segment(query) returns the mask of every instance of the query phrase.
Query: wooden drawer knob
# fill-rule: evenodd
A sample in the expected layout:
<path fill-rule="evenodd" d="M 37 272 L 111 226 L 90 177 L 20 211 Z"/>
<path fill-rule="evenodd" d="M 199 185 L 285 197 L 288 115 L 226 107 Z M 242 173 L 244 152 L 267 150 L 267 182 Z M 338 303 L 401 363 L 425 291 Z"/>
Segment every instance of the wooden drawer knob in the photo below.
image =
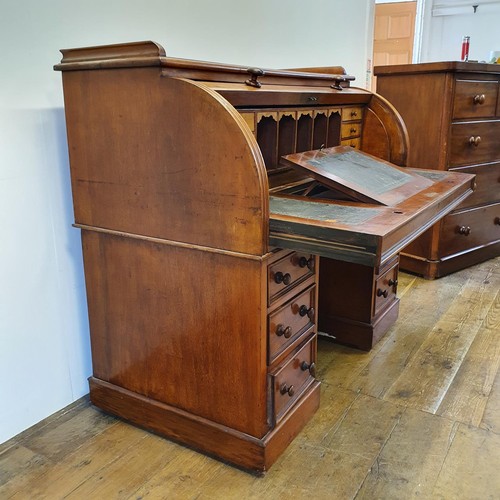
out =
<path fill-rule="evenodd" d="M 302 305 L 299 310 L 299 314 L 303 317 L 307 315 L 311 321 L 314 321 L 315 309 L 312 307 L 308 308 L 306 305 Z"/>
<path fill-rule="evenodd" d="M 283 336 L 288 339 L 289 338 L 291 337 L 292 333 L 292 328 L 289 326 L 286 327 L 282 324 L 278 324 L 277 328 L 276 329 L 276 335 L 279 336 Z"/>
<path fill-rule="evenodd" d="M 350 133 L 356 133 L 357 131 L 357 129 L 353 127 L 350 128 Z"/>
<path fill-rule="evenodd" d="M 494 221 L 495 226 L 496 225 L 499 225 L 500 227 L 500 217 L 496 217 Z"/>
<path fill-rule="evenodd" d="M 288 273 L 283 274 L 282 272 L 277 272 L 274 277 L 275 283 L 279 284 L 282 283 L 286 286 L 288 286 L 291 282 L 291 275 Z"/>
<path fill-rule="evenodd" d="M 476 106 L 477 104 L 481 105 L 485 103 L 485 95 L 483 94 L 473 96 L 473 102 Z"/>
<path fill-rule="evenodd" d="M 379 288 L 377 291 L 377 296 L 379 297 L 384 296 L 382 297 L 387 298 L 389 293 L 388 290 L 383 290 Z"/>
<path fill-rule="evenodd" d="M 468 226 L 460 226 L 458 229 L 458 233 L 466 236 L 470 235 L 471 231 L 471 228 Z"/>
<path fill-rule="evenodd" d="M 308 372 L 312 375 L 310 376 L 316 377 L 316 366 L 314 362 L 310 363 L 307 363 L 305 360 L 301 365 L 301 370 L 304 371 L 310 371 Z"/>
<path fill-rule="evenodd" d="M 357 117 L 358 114 L 357 111 L 351 111 L 351 114 L 350 112 L 351 117 Z"/>
<path fill-rule="evenodd" d="M 388 284 L 390 285 L 388 286 L 392 286 L 396 287 L 398 284 L 398 280 L 389 279 Z"/>
<path fill-rule="evenodd" d="M 287 394 L 291 397 L 295 394 L 295 390 L 293 385 L 291 385 L 289 386 L 285 383 L 281 385 L 280 389 L 280 393 L 283 395 Z"/>
<path fill-rule="evenodd" d="M 475 136 L 471 136 L 469 139 L 469 145 L 473 146 L 478 147 L 481 142 L 481 137 L 479 136 L 473 137 Z"/>
<path fill-rule="evenodd" d="M 310 269 L 312 272 L 314 269 L 314 257 L 310 257 L 308 260 L 306 257 L 302 256 L 299 260 L 299 267 L 303 268 L 307 266 L 309 270 Z"/>

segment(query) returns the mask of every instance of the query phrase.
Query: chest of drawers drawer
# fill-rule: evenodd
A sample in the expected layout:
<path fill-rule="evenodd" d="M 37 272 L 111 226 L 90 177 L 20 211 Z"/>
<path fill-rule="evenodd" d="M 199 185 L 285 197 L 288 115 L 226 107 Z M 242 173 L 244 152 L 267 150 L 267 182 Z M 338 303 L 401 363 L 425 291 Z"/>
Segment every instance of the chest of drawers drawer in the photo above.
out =
<path fill-rule="evenodd" d="M 461 80 L 457 80 L 456 84 L 455 95 L 453 106 L 453 119 L 494 117 L 496 112 L 496 108 L 499 88 L 499 84 L 497 80 L 487 81 Z"/>
<path fill-rule="evenodd" d="M 268 305 L 278 298 L 309 277 L 314 275 L 315 269 L 315 257 L 311 254 L 297 252 L 293 252 L 268 266 Z"/>
<path fill-rule="evenodd" d="M 500 200 L 500 162 L 496 162 L 479 165 L 460 167 L 456 167 L 449 169 L 459 172 L 472 174 L 476 174 L 476 189 L 459 207 L 459 209 L 484 204 L 492 203 Z"/>
<path fill-rule="evenodd" d="M 496 241 L 500 241 L 500 202 L 490 205 L 452 214 L 445 218 L 443 224 L 441 234 L 442 255 L 447 256 L 455 254 Z"/>
<path fill-rule="evenodd" d="M 270 375 L 271 393 L 273 412 L 273 417 L 277 423 L 286 412 L 300 397 L 311 383 L 315 380 L 316 342 L 316 336 L 312 336 L 308 341 L 283 363 Z"/>
<path fill-rule="evenodd" d="M 455 166 L 488 162 L 495 160 L 500 160 L 500 120 L 492 120 L 490 121 L 453 123 L 451 129 L 451 145 L 449 161 L 449 166 Z"/>
<path fill-rule="evenodd" d="M 268 316 L 268 359 L 269 365 L 273 363 L 279 355 L 315 324 L 316 314 L 315 308 L 316 286 L 313 285 L 286 303 Z"/>

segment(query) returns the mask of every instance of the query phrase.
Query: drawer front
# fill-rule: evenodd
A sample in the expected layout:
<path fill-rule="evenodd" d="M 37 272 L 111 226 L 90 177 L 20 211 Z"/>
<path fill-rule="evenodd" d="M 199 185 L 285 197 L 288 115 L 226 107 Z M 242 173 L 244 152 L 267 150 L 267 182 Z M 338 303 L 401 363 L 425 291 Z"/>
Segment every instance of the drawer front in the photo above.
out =
<path fill-rule="evenodd" d="M 349 146 L 354 148 L 356 149 L 360 149 L 360 138 L 351 138 L 353 139 L 349 139 L 343 140 L 341 141 L 341 145 L 345 146 Z"/>
<path fill-rule="evenodd" d="M 353 122 L 354 123 L 343 123 L 341 127 L 341 135 L 342 139 L 350 138 L 355 137 L 359 137 L 361 134 L 361 123 L 357 123 Z"/>
<path fill-rule="evenodd" d="M 476 174 L 476 190 L 467 198 L 462 203 L 459 208 L 471 207 L 476 205 L 492 203 L 500 200 L 500 162 L 449 169 L 451 170 L 463 173 Z"/>
<path fill-rule="evenodd" d="M 269 305 L 278 297 L 291 289 L 306 278 L 314 275 L 315 261 L 315 257 L 311 254 L 297 252 L 293 252 L 282 259 L 269 266 L 268 271 L 268 295 Z"/>
<path fill-rule="evenodd" d="M 494 241 L 500 241 L 500 203 L 496 203 L 485 207 L 480 207 L 466 211 L 453 214 L 445 217 L 442 228 L 441 237 L 441 248 L 440 255 L 443 257 L 451 255 L 484 245 Z"/>
<path fill-rule="evenodd" d="M 500 120 L 493 121 L 454 123 L 451 128 L 451 148 L 449 165 L 453 166 L 491 162 L 495 160 L 500 160 Z"/>
<path fill-rule="evenodd" d="M 398 266 L 395 266 L 387 271 L 375 280 L 374 303 L 374 315 L 376 315 L 390 305 L 396 298 L 398 279 Z"/>
<path fill-rule="evenodd" d="M 456 84 L 453 112 L 453 118 L 459 119 L 466 118 L 474 118 L 491 117 L 495 116 L 499 85 L 498 81 L 472 81 L 458 80 Z"/>
<path fill-rule="evenodd" d="M 269 353 L 268 360 L 270 364 L 290 345 L 307 330 L 314 326 L 316 317 L 315 302 L 316 287 L 315 285 L 295 297 L 269 316 L 268 321 L 268 343 Z"/>
<path fill-rule="evenodd" d="M 290 408 L 314 379 L 315 370 L 316 346 L 316 337 L 314 336 L 294 355 L 273 374 L 271 376 L 271 385 L 273 405 L 273 415 L 276 421 L 282 417 L 288 408 Z"/>
<path fill-rule="evenodd" d="M 343 122 L 350 121 L 358 121 L 362 120 L 363 114 L 363 108 L 361 107 L 346 107 L 342 108 L 342 120 Z"/>

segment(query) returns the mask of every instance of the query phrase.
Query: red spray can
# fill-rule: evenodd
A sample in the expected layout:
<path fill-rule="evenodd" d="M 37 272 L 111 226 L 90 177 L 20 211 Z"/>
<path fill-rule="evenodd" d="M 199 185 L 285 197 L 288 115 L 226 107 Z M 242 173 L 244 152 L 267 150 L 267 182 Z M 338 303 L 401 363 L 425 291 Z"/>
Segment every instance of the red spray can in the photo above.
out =
<path fill-rule="evenodd" d="M 468 61 L 469 55 L 470 40 L 470 36 L 464 36 L 463 39 L 462 43 L 461 60 L 464 61 Z"/>

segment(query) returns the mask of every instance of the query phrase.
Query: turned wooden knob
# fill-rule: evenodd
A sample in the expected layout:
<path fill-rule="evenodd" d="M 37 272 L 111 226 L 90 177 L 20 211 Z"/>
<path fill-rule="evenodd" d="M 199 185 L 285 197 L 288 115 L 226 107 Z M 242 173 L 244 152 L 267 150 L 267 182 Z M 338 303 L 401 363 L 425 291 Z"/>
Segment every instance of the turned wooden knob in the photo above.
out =
<path fill-rule="evenodd" d="M 388 283 L 390 287 L 391 286 L 397 286 L 398 284 L 398 280 L 389 279 Z"/>
<path fill-rule="evenodd" d="M 357 115 L 357 111 L 351 111 L 350 115 L 352 116 L 350 117 L 356 117 Z"/>
<path fill-rule="evenodd" d="M 315 311 L 313 307 L 309 307 L 309 309 L 306 305 L 302 305 L 299 310 L 299 314 L 303 317 L 307 315 L 313 322 L 314 319 Z"/>
<path fill-rule="evenodd" d="M 314 257 L 310 257 L 308 260 L 306 257 L 302 256 L 299 260 L 299 267 L 303 268 L 307 266 L 309 270 L 310 269 L 312 272 L 314 269 Z"/>
<path fill-rule="evenodd" d="M 275 283 L 279 284 L 283 283 L 286 287 L 287 286 L 291 283 L 291 275 L 288 273 L 283 274 L 282 272 L 277 272 L 274 277 Z"/>
<path fill-rule="evenodd" d="M 461 234 L 467 236 L 471 233 L 471 228 L 468 226 L 460 226 L 458 229 L 459 234 Z"/>
<path fill-rule="evenodd" d="M 310 363 L 307 363 L 305 360 L 301 365 L 301 370 L 304 371 L 309 371 L 312 376 L 315 377 L 316 377 L 316 366 L 314 362 Z"/>
<path fill-rule="evenodd" d="M 351 127 L 350 132 L 351 133 L 356 133 L 357 131 L 357 129 L 353 127 Z"/>
<path fill-rule="evenodd" d="M 473 146 L 478 147 L 482 140 L 480 136 L 475 136 L 477 137 L 471 136 L 469 139 L 469 145 Z"/>
<path fill-rule="evenodd" d="M 480 105 L 484 104 L 485 100 L 485 95 L 483 94 L 473 96 L 473 102 L 474 104 L 478 104 Z"/>
<path fill-rule="evenodd" d="M 388 290 L 383 290 L 379 288 L 377 291 L 377 296 L 379 297 L 383 296 L 385 298 L 389 297 L 388 296 Z"/>
<path fill-rule="evenodd" d="M 496 217 L 494 221 L 495 226 L 496 225 L 499 225 L 500 227 L 500 217 Z"/>
<path fill-rule="evenodd" d="M 289 338 L 290 338 L 292 334 L 292 330 L 290 326 L 286 326 L 286 327 L 282 324 L 278 324 L 277 328 L 276 329 L 276 335 L 279 336 L 283 336 L 288 339 Z"/>
<path fill-rule="evenodd" d="M 287 394 L 291 397 L 295 394 L 295 390 L 293 385 L 291 385 L 289 386 L 285 383 L 281 385 L 280 389 L 280 393 L 283 395 Z"/>

